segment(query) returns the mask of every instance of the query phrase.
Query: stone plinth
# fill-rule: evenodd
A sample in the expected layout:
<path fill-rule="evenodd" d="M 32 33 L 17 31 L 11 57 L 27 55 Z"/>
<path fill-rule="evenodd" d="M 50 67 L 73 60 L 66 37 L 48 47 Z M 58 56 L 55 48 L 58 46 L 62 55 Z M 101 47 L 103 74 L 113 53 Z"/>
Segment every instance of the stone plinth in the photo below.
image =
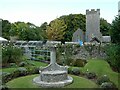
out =
<path fill-rule="evenodd" d="M 68 79 L 62 81 L 52 82 L 47 82 L 41 81 L 40 77 L 36 77 L 33 79 L 33 83 L 34 81 L 36 85 L 37 83 L 37 85 L 42 87 L 45 88 L 57 88 L 64 87 L 66 85 L 71 84 L 71 83 L 73 80 L 73 78 L 69 76 L 67 77 Z"/>
<path fill-rule="evenodd" d="M 56 63 L 56 48 L 55 47 L 51 47 L 51 49 L 49 50 L 51 50 L 50 54 L 51 60 L 50 64 L 46 67 L 42 68 L 40 68 L 39 73 L 40 71 L 40 76 L 39 77 L 35 77 L 33 80 L 33 82 L 42 87 L 46 88 L 47 86 L 47 88 L 50 87 L 64 87 L 64 86 L 69 84 L 72 83 L 73 80 L 72 77 L 68 76 L 67 67 L 65 66 L 61 66 Z"/>

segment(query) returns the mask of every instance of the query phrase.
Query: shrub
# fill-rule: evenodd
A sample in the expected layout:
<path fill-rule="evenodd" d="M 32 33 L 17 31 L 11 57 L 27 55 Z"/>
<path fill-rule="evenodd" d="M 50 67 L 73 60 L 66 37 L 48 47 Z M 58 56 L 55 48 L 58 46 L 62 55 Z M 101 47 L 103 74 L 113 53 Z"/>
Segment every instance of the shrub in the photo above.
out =
<path fill-rule="evenodd" d="M 79 67 L 84 67 L 87 62 L 86 60 L 78 59 L 74 62 L 74 66 Z"/>
<path fill-rule="evenodd" d="M 12 79 L 12 74 L 7 72 L 1 72 L 1 75 L 0 76 L 2 76 L 2 83 L 5 83 Z"/>
<path fill-rule="evenodd" d="M 27 66 L 27 62 L 23 61 L 19 63 L 19 67 L 22 67 Z"/>
<path fill-rule="evenodd" d="M 36 60 L 41 61 L 46 59 L 42 56 L 38 56 L 37 55 Z"/>
<path fill-rule="evenodd" d="M 77 75 L 81 74 L 80 73 L 80 69 L 76 67 L 77 68 L 73 68 L 72 70 L 72 74 Z"/>
<path fill-rule="evenodd" d="M 39 67 L 35 67 L 33 75 L 34 74 L 39 74 L 40 67 L 39 69 Z"/>
<path fill-rule="evenodd" d="M 17 63 L 21 61 L 22 59 L 22 50 L 19 48 L 12 45 L 5 45 L 7 46 L 3 46 L 2 49 L 2 62 L 4 66 L 5 64 L 5 66 L 9 63 Z"/>
<path fill-rule="evenodd" d="M 97 79 L 97 84 L 101 85 L 101 84 L 105 82 L 109 82 L 110 80 L 108 76 L 106 75 L 102 76 Z"/>
<path fill-rule="evenodd" d="M 69 67 L 68 70 L 68 74 L 72 74 L 72 67 Z"/>
<path fill-rule="evenodd" d="M 116 88 L 114 84 L 111 82 L 105 82 L 101 84 L 100 87 L 103 88 Z"/>
<path fill-rule="evenodd" d="M 88 79 L 94 79 L 96 76 L 97 75 L 93 72 L 87 72 L 86 75 Z"/>
<path fill-rule="evenodd" d="M 3 84 L 0 86 L 1 90 L 9 90 L 8 86 L 5 84 Z"/>
<path fill-rule="evenodd" d="M 17 68 L 13 73 L 15 74 L 13 74 L 14 76 L 13 77 L 15 78 L 20 76 L 24 76 L 28 74 L 27 69 L 23 67 L 19 67 L 21 68 Z"/>
<path fill-rule="evenodd" d="M 39 67 L 27 67 L 28 74 L 39 74 Z"/>
<path fill-rule="evenodd" d="M 10 63 L 10 67 L 13 68 L 18 67 L 15 63 Z"/>
<path fill-rule="evenodd" d="M 107 61 L 115 70 L 116 68 L 116 71 L 120 72 L 120 59 L 119 61 L 120 57 L 120 45 L 117 45 L 114 44 L 106 46 L 106 51 L 108 58 L 107 57 Z"/>

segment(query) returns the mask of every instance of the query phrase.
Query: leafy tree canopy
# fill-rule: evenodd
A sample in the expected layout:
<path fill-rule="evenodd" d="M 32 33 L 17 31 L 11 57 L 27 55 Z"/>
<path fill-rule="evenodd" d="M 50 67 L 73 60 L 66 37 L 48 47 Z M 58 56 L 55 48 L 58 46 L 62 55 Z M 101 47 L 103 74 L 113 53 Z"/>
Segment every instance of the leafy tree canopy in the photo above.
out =
<path fill-rule="evenodd" d="M 113 44 L 114 43 L 120 44 L 120 16 L 116 16 L 115 20 L 113 20 L 111 27 L 110 33 L 112 40 Z"/>
<path fill-rule="evenodd" d="M 60 19 L 56 19 L 51 22 L 50 23 L 47 27 L 47 32 L 46 30 L 47 36 L 47 38 L 50 40 L 59 40 L 64 39 L 63 35 L 65 34 L 66 25 L 64 21 L 65 20 Z"/>

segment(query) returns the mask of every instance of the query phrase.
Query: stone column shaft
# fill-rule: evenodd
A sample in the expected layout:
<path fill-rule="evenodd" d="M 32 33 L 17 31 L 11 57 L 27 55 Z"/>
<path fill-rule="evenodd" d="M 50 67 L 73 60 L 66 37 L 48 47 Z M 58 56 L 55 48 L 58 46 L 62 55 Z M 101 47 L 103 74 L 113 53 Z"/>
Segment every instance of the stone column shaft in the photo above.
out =
<path fill-rule="evenodd" d="M 50 58 L 50 63 L 52 64 L 56 63 L 56 48 L 55 47 L 51 47 Z"/>

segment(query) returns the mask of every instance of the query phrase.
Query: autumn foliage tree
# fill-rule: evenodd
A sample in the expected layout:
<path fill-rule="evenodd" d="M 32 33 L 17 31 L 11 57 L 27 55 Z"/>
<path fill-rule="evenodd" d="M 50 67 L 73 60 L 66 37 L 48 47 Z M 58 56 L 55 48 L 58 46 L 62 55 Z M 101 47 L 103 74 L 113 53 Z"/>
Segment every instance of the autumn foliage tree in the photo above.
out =
<path fill-rule="evenodd" d="M 67 27 L 65 23 L 64 24 L 64 20 L 60 19 L 55 19 L 54 21 L 50 22 L 50 23 L 47 27 L 46 33 L 47 35 L 48 40 L 60 40 L 64 39 L 63 35 L 65 34 L 65 30 Z"/>

